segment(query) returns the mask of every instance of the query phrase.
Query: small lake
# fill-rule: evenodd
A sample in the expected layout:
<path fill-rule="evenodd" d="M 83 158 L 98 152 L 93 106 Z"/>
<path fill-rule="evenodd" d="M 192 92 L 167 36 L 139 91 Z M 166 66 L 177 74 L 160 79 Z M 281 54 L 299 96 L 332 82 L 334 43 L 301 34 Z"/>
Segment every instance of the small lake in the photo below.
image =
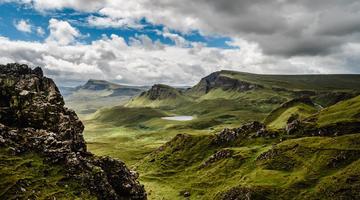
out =
<path fill-rule="evenodd" d="M 162 117 L 161 119 L 167 120 L 180 121 L 188 121 L 193 120 L 194 117 L 192 116 L 173 116 L 171 117 Z"/>

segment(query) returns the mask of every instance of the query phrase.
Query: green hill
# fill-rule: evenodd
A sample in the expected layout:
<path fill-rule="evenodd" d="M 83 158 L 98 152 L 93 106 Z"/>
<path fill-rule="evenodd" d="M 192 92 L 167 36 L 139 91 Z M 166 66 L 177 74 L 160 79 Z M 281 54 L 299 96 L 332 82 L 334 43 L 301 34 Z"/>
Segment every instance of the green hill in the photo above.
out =
<path fill-rule="evenodd" d="M 342 101 L 336 104 L 326 108 L 322 110 L 317 114 L 314 117 L 317 119 L 316 122 L 319 126 L 324 126 L 332 124 L 340 123 L 345 122 L 360 122 L 360 96 L 358 96 L 348 100 Z"/>
<path fill-rule="evenodd" d="M 192 100 L 184 95 L 183 95 L 182 91 L 167 85 L 160 84 L 156 84 L 151 87 L 152 88 L 147 91 L 142 93 L 137 97 L 129 101 L 126 105 L 128 107 L 154 107 L 152 108 L 161 107 L 174 107 L 179 106 L 188 102 Z"/>
<path fill-rule="evenodd" d="M 265 119 L 264 121 L 266 125 L 270 128 L 274 129 L 278 129 L 285 128 L 286 125 L 291 118 L 295 119 L 300 119 L 300 120 L 304 119 L 317 112 L 319 108 L 308 98 L 301 98 L 299 99 L 294 99 L 283 104 L 279 107 L 271 112 Z"/>
<path fill-rule="evenodd" d="M 359 97 L 354 97 L 359 91 L 359 75 L 261 75 L 227 71 L 220 71 L 203 78 L 198 84 L 188 90 L 181 90 L 163 85 L 157 85 L 132 100 L 124 107 L 116 107 L 99 111 L 92 119 L 86 121 L 85 137 L 89 142 L 89 149 L 98 155 L 110 155 L 124 160 L 140 172 L 140 179 L 148 192 L 149 199 L 181 199 L 190 194 L 190 199 L 241 199 L 244 195 L 256 199 L 327 199 L 331 198 L 342 199 L 347 195 L 352 198 L 359 197 L 359 158 L 360 146 L 355 141 L 359 140 Z M 164 120 L 161 116 L 178 116 L 194 116 L 192 121 L 176 121 Z M 337 183 L 339 187 L 334 187 L 331 183 Z"/>
<path fill-rule="evenodd" d="M 360 138 L 360 127 L 342 133 L 346 135 L 336 137 L 330 136 L 316 136 L 310 137 L 306 135 L 296 135 L 292 136 L 281 130 L 276 130 L 276 126 L 266 130 L 258 123 L 245 125 L 234 129 L 226 129 L 215 134 L 202 135 L 180 134 L 151 154 L 138 164 L 138 170 L 143 172 L 142 181 L 155 191 L 153 195 L 154 199 L 164 196 L 175 199 L 183 196 L 184 192 L 190 193 L 192 199 L 235 199 L 248 196 L 257 199 L 356 199 L 360 196 L 360 176 L 359 159 L 360 147 L 358 142 Z M 300 109 L 293 111 L 297 114 L 307 113 L 300 120 L 309 120 L 317 122 L 320 128 L 328 124 L 319 123 L 323 121 L 332 121 L 324 118 L 331 118 L 337 122 L 347 123 L 358 122 L 356 117 L 360 114 L 359 107 L 360 98 L 355 98 L 341 102 L 308 117 L 310 114 Z M 316 112 L 310 101 L 297 99 L 284 104 L 272 112 L 267 119 L 273 119 L 274 114 L 277 119 L 293 108 L 310 106 L 311 113 Z M 164 177 L 159 180 L 155 177 Z"/>
<path fill-rule="evenodd" d="M 282 88 L 292 90 L 299 90 L 322 91 L 332 91 L 336 90 L 343 91 L 359 91 L 360 85 L 360 75 L 346 74 L 339 74 L 299 75 L 273 75 L 255 74 L 239 72 L 224 70 L 226 71 L 221 71 L 221 74 L 228 77 L 239 80 L 246 81 L 250 83 L 261 85 L 268 88 Z"/>

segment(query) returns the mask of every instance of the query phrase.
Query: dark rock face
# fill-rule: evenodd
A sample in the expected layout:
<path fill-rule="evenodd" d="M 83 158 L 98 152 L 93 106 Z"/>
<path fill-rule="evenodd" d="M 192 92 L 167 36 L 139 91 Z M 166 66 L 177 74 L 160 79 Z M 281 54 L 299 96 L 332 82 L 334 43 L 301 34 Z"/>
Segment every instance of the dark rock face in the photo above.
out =
<path fill-rule="evenodd" d="M 217 161 L 231 157 L 233 155 L 233 151 L 229 149 L 224 149 L 217 151 L 217 152 L 209 157 L 209 159 L 204 162 L 200 167 L 201 168 L 206 167 Z"/>
<path fill-rule="evenodd" d="M 176 89 L 166 85 L 158 84 L 156 84 L 152 86 L 151 89 L 146 92 L 144 92 L 139 96 L 146 96 L 151 100 L 159 100 L 171 98 L 175 98 L 180 94 Z"/>
<path fill-rule="evenodd" d="M 341 122 L 334 124 L 329 125 L 327 126 L 319 127 L 314 123 L 306 121 L 301 121 L 297 119 L 292 120 L 294 121 L 288 121 L 288 122 L 285 129 L 287 133 L 287 134 L 301 136 L 337 136 L 356 133 L 360 131 L 360 122 Z"/>
<path fill-rule="evenodd" d="M 254 89 L 262 88 L 262 86 L 250 83 L 236 79 L 234 79 L 230 77 L 222 75 L 221 72 L 214 72 L 208 76 L 203 78 L 198 84 L 191 89 L 189 89 L 197 92 L 197 93 L 201 93 L 205 94 L 209 92 L 210 90 L 220 88 L 224 90 L 229 90 L 246 91 Z"/>
<path fill-rule="evenodd" d="M 250 188 L 246 187 L 238 186 L 240 187 L 235 187 L 227 191 L 222 193 L 215 198 L 215 199 L 224 200 L 260 200 L 269 199 L 268 196 L 272 193 L 276 193 L 274 189 L 259 186 Z"/>
<path fill-rule="evenodd" d="M 67 177 L 78 180 L 100 199 L 146 199 L 146 193 L 143 186 L 137 181 L 137 174 L 129 170 L 123 162 L 106 157 L 97 157 L 86 151 L 86 145 L 82 133 L 84 126 L 73 111 L 64 107 L 64 101 L 55 84 L 51 79 L 44 77 L 41 68 L 32 69 L 25 65 L 13 64 L 0 65 L 0 146 L 5 146 L 11 148 L 14 154 L 19 154 L 32 151 L 40 154 L 44 156 L 48 162 L 62 164 L 67 171 Z"/>
<path fill-rule="evenodd" d="M 230 129 L 226 128 L 221 131 L 220 133 L 216 134 L 214 139 L 214 143 L 219 144 L 226 144 L 234 141 L 240 138 L 244 137 L 248 137 L 250 133 L 255 133 L 254 137 L 255 136 L 261 136 L 265 135 L 266 130 L 266 126 L 259 122 L 256 121 L 245 124 L 238 128 Z"/>

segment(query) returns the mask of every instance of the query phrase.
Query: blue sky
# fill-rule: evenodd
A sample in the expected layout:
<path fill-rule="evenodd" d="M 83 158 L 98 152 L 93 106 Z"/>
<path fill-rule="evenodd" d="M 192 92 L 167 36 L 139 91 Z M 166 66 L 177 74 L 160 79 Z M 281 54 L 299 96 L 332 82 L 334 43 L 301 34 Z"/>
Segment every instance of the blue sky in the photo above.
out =
<path fill-rule="evenodd" d="M 91 78 L 104 79 L 126 84 L 147 85 L 158 83 L 173 85 L 191 85 L 212 72 L 224 69 L 254 73 L 275 74 L 315 74 L 324 73 L 349 74 L 360 73 L 360 4 L 357 0 L 341 1 L 313 0 L 295 1 L 270 1 L 266 0 L 252 1 L 245 0 L 233 1 L 201 0 L 156 0 L 91 0 L 0 0 L 0 63 L 18 62 L 42 67 L 46 75 L 52 78 L 60 85 L 67 85 L 85 81 Z"/>
<path fill-rule="evenodd" d="M 85 43 L 89 43 L 94 40 L 100 39 L 103 34 L 110 36 L 111 34 L 115 34 L 121 36 L 128 42 L 130 37 L 137 35 L 145 34 L 146 35 L 153 40 L 158 40 L 167 45 L 174 45 L 174 42 L 170 39 L 156 33 L 156 31 L 163 30 L 164 26 L 162 25 L 155 25 L 148 22 L 144 18 L 139 22 L 144 28 L 138 29 L 129 27 L 111 28 L 113 27 L 101 28 L 93 27 L 87 24 L 86 19 L 90 16 L 102 16 L 95 12 L 86 13 L 73 10 L 74 9 L 66 9 L 47 11 L 39 11 L 30 6 L 13 3 L 2 3 L 0 6 L 1 13 L 0 14 L 0 35 L 14 40 L 33 41 L 43 41 L 49 34 L 48 23 L 51 18 L 68 21 L 72 26 L 77 28 L 84 36 L 83 38 L 79 39 L 79 42 Z M 224 48 L 235 48 L 228 45 L 227 42 L 232 40 L 229 37 L 217 35 L 205 36 L 195 30 L 189 33 L 183 34 L 177 31 L 173 30 L 170 32 L 178 34 L 185 38 L 187 40 L 193 42 L 201 42 L 205 44 L 209 47 Z M 14 25 L 21 20 L 25 20 L 34 27 L 40 27 L 45 31 L 45 35 L 39 35 L 35 32 L 29 33 L 18 31 Z"/>

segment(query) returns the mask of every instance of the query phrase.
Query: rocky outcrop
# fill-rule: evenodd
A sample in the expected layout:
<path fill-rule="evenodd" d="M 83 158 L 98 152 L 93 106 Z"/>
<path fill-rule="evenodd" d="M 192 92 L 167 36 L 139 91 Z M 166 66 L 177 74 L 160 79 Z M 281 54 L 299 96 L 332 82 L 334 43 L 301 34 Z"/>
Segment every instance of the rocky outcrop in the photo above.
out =
<path fill-rule="evenodd" d="M 210 90 L 215 89 L 222 88 L 220 89 L 227 90 L 246 91 L 261 88 L 263 86 L 239 80 L 225 75 L 224 76 L 220 70 L 219 72 L 215 72 L 201 79 L 201 81 L 196 85 L 188 91 L 188 93 L 201 94 L 205 94 L 209 92 Z"/>
<path fill-rule="evenodd" d="M 213 143 L 218 144 L 227 144 L 235 141 L 240 138 L 255 137 L 276 137 L 278 133 L 273 133 L 266 130 L 266 126 L 263 123 L 256 121 L 242 125 L 241 127 L 237 128 L 230 129 L 228 128 L 223 129 L 220 133 L 216 134 L 214 138 Z"/>
<path fill-rule="evenodd" d="M 13 154 L 21 154 L 25 152 L 35 152 L 45 157 L 48 162 L 62 165 L 66 169 L 68 178 L 78 180 L 100 199 L 146 199 L 146 193 L 143 186 L 137 181 L 137 174 L 127 168 L 123 162 L 106 157 L 97 157 L 86 150 L 86 145 L 82 133 L 84 126 L 73 111 L 64 107 L 64 101 L 55 84 L 51 79 L 44 77 L 41 68 L 32 69 L 25 65 L 13 64 L 0 65 L 0 146 L 4 146 L 12 150 Z"/>
<path fill-rule="evenodd" d="M 234 152 L 230 149 L 222 149 L 218 151 L 214 154 L 209 157 L 200 167 L 201 168 L 207 167 L 207 166 L 211 165 L 211 164 L 221 160 L 223 159 L 230 158 L 233 154 Z"/>
<path fill-rule="evenodd" d="M 275 194 L 279 192 L 274 189 L 269 187 L 256 186 L 248 187 L 243 186 L 239 186 L 237 187 L 232 188 L 229 190 L 221 193 L 216 196 L 215 199 L 222 200 L 256 200 L 269 199 L 268 197 Z"/>
<path fill-rule="evenodd" d="M 301 136 L 338 136 L 342 135 L 358 133 L 360 130 L 360 122 L 340 122 L 333 124 L 328 125 L 319 127 L 314 123 L 305 121 L 301 121 L 297 119 L 288 122 L 286 126 L 286 130 L 287 134 Z"/>

